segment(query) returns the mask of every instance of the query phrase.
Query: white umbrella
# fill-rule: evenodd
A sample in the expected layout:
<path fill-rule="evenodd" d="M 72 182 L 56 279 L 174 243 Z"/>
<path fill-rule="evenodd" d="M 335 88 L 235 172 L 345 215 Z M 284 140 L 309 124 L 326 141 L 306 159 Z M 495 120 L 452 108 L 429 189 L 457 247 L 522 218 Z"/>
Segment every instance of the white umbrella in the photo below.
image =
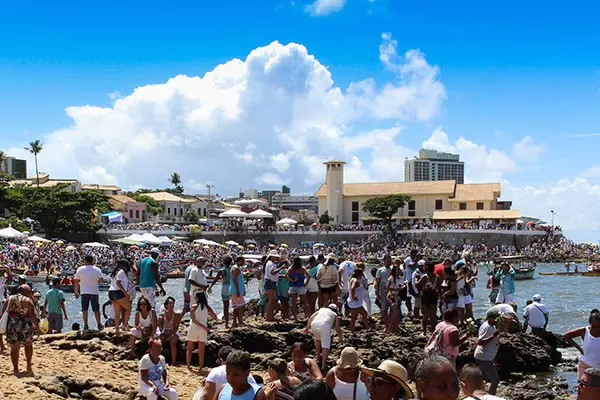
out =
<path fill-rule="evenodd" d="M 253 211 L 248 214 L 248 217 L 253 218 L 272 218 L 273 216 L 272 214 L 268 212 L 261 209 L 258 209 Z"/>
<path fill-rule="evenodd" d="M 106 248 L 111 247 L 107 245 L 102 243 L 96 242 L 90 242 L 88 243 L 84 243 L 83 246 L 86 247 L 91 247 Z"/>
<path fill-rule="evenodd" d="M 207 246 L 220 246 L 220 244 L 211 240 L 203 239 L 197 239 L 193 242 L 196 243 L 201 244 Z"/>
<path fill-rule="evenodd" d="M 50 242 L 50 240 L 37 236 L 34 235 L 27 238 L 26 241 L 39 242 Z"/>
<path fill-rule="evenodd" d="M 285 218 L 276 222 L 276 225 L 296 225 L 297 223 L 298 222 L 290 218 Z"/>
<path fill-rule="evenodd" d="M 21 238 L 25 238 L 27 235 L 17 230 L 11 226 L 8 227 L 3 229 L 0 229 L 0 238 L 10 239 Z"/>
<path fill-rule="evenodd" d="M 228 240 L 230 241 L 226 241 L 225 244 L 228 245 L 233 246 L 237 246 L 240 245 L 236 242 L 232 240 Z"/>
<path fill-rule="evenodd" d="M 160 236 L 156 239 L 159 239 L 161 242 L 161 244 L 168 245 L 174 244 L 173 243 L 173 241 L 169 238 L 165 236 Z"/>
<path fill-rule="evenodd" d="M 248 214 L 240 210 L 233 208 L 219 214 L 220 219 L 221 218 L 244 218 L 248 216 Z"/>

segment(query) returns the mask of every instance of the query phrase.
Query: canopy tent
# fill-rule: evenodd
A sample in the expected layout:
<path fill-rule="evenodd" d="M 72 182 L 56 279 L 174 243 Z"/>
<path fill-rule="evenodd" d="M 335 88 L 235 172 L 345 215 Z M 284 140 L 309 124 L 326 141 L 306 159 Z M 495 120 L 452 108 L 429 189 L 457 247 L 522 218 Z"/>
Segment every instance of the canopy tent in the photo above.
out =
<path fill-rule="evenodd" d="M 298 222 L 290 218 L 285 218 L 276 222 L 276 225 L 280 226 L 285 225 L 296 225 L 297 223 Z"/>
<path fill-rule="evenodd" d="M 26 241 L 39 242 L 51 242 L 50 240 L 37 236 L 34 235 L 27 238 Z"/>
<path fill-rule="evenodd" d="M 142 237 L 144 237 L 140 234 L 134 233 L 122 239 L 128 239 L 126 240 L 142 243 L 143 241 Z"/>
<path fill-rule="evenodd" d="M 129 245 L 138 245 L 143 243 L 144 242 L 132 240 L 127 237 L 123 237 L 125 238 L 115 239 L 117 240 L 112 240 L 112 242 L 124 244 Z"/>
<path fill-rule="evenodd" d="M 123 223 L 124 221 L 123 215 L 119 212 L 115 211 L 113 211 L 106 213 L 102 214 L 102 217 L 103 221 L 107 221 L 109 223 L 107 224 L 116 223 Z"/>
<path fill-rule="evenodd" d="M 211 240 L 203 239 L 197 239 L 193 241 L 195 243 L 207 246 L 220 246 L 220 244 Z"/>
<path fill-rule="evenodd" d="M 257 209 L 249 213 L 248 216 L 250 218 L 272 218 L 273 216 L 272 214 L 268 212 L 261 209 Z"/>
<path fill-rule="evenodd" d="M 231 246 L 236 246 L 240 245 L 236 242 L 232 240 L 228 240 L 230 241 L 226 241 L 225 244 Z"/>
<path fill-rule="evenodd" d="M 151 244 L 155 244 L 159 245 L 162 244 L 162 241 L 154 235 L 150 233 L 147 232 L 147 233 L 142 234 L 140 240 L 142 242 Z"/>
<path fill-rule="evenodd" d="M 220 219 L 221 218 L 244 218 L 248 216 L 248 214 L 240 210 L 233 208 L 219 214 Z"/>
<path fill-rule="evenodd" d="M 2 229 L 0 229 L 0 238 L 9 239 L 18 239 L 25 238 L 28 236 L 17 230 L 11 226 L 9 224 L 9 227 Z"/>
<path fill-rule="evenodd" d="M 159 239 L 163 245 L 171 245 L 173 244 L 173 240 L 172 240 L 166 236 L 160 236 L 156 239 Z"/>
<path fill-rule="evenodd" d="M 86 247 L 87 247 L 106 248 L 111 247 L 107 245 L 102 243 L 96 242 L 90 242 L 88 243 L 84 243 L 83 246 Z"/>

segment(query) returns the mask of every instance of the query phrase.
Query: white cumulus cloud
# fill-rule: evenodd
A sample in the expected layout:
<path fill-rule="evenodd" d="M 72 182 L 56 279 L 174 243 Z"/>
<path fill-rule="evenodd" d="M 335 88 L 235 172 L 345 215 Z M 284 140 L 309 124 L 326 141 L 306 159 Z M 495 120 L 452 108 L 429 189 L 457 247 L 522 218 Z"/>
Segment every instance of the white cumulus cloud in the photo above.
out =
<path fill-rule="evenodd" d="M 310 14 L 314 16 L 324 16 L 341 11 L 345 7 L 346 0 L 315 0 L 314 2 L 306 6 L 305 11 Z"/>
<path fill-rule="evenodd" d="M 537 160 L 540 155 L 546 151 L 546 145 L 541 143 L 534 143 L 533 137 L 526 135 L 522 140 L 517 143 L 513 144 L 512 150 L 514 157 L 522 161 L 527 162 L 533 162 Z"/>

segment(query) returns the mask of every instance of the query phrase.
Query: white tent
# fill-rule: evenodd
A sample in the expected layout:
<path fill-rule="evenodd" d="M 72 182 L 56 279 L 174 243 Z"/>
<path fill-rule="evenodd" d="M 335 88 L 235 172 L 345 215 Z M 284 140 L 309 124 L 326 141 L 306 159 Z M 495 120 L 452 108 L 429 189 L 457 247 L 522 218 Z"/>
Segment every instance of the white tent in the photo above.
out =
<path fill-rule="evenodd" d="M 220 219 L 221 218 L 244 218 L 248 216 L 248 214 L 240 210 L 233 208 L 219 214 Z"/>
<path fill-rule="evenodd" d="M 268 212 L 261 209 L 257 209 L 249 213 L 248 216 L 250 218 L 272 218 L 273 216 L 272 214 Z"/>
<path fill-rule="evenodd" d="M 8 227 L 3 229 L 0 229 L 0 238 L 8 239 L 25 238 L 28 236 L 17 230 L 11 226 Z"/>
<path fill-rule="evenodd" d="M 160 236 L 156 239 L 159 239 L 163 245 L 172 245 L 173 243 L 173 241 L 169 238 L 165 236 Z"/>
<path fill-rule="evenodd" d="M 88 243 L 84 243 L 83 246 L 86 247 L 90 247 L 107 248 L 111 246 L 97 242 L 90 242 Z"/>
<path fill-rule="evenodd" d="M 208 246 L 220 246 L 220 244 L 211 240 L 203 239 L 197 239 L 193 242 L 196 243 Z"/>
<path fill-rule="evenodd" d="M 34 235 L 27 238 L 26 241 L 39 242 L 50 242 L 50 240 L 37 236 Z"/>
<path fill-rule="evenodd" d="M 143 235 L 135 233 L 123 238 L 124 239 L 136 242 L 143 242 L 143 238 L 142 240 Z"/>
<path fill-rule="evenodd" d="M 241 199 L 243 200 L 238 200 L 234 202 L 234 204 L 239 205 L 252 205 L 261 204 L 262 202 L 261 200 L 255 199 Z"/>
<path fill-rule="evenodd" d="M 232 240 L 229 241 L 226 241 L 225 244 L 228 245 L 233 246 L 237 246 L 240 244 Z"/>
<path fill-rule="evenodd" d="M 276 225 L 280 226 L 285 225 L 296 225 L 297 223 L 298 222 L 290 218 L 285 218 L 276 222 Z"/>
<path fill-rule="evenodd" d="M 140 241 L 145 243 L 154 244 L 158 244 L 156 245 L 162 244 L 162 241 L 154 235 L 150 233 L 143 233 L 145 234 L 141 235 Z"/>

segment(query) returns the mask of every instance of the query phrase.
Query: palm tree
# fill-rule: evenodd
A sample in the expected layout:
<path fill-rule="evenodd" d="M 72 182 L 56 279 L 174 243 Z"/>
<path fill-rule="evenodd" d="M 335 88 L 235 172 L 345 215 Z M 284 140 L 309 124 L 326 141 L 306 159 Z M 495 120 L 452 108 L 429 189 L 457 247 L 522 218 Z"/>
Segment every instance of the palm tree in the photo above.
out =
<path fill-rule="evenodd" d="M 181 183 L 181 177 L 177 172 L 173 172 L 169 180 L 171 184 L 175 186 L 177 188 Z"/>
<path fill-rule="evenodd" d="M 39 187 L 39 180 L 38 161 L 37 157 L 40 152 L 41 152 L 43 148 L 43 144 L 40 140 L 36 140 L 34 141 L 29 143 L 29 147 L 24 148 L 29 152 L 34 155 L 35 160 L 36 176 L 36 181 L 38 189 Z"/>

